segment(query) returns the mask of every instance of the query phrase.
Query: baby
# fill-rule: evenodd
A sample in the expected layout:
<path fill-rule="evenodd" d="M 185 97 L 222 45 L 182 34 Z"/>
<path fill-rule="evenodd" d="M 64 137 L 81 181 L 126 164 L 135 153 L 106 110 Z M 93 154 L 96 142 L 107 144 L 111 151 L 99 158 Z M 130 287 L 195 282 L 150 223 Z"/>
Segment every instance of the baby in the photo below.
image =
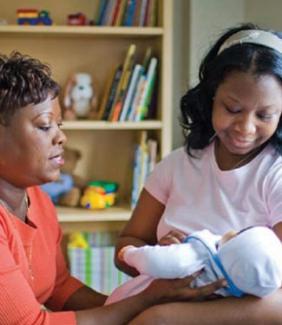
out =
<path fill-rule="evenodd" d="M 188 236 L 182 244 L 173 244 L 166 246 L 144 246 L 140 247 L 126 246 L 120 252 L 121 258 L 129 265 L 137 269 L 140 275 L 130 280 L 113 291 L 105 304 L 109 304 L 136 294 L 148 286 L 154 278 L 182 278 L 192 274 L 197 271 L 204 269 L 191 285 L 195 287 L 210 283 L 220 278 L 226 278 L 227 286 L 218 290 L 216 293 L 223 296 L 233 296 L 240 297 L 247 293 L 259 297 L 263 297 L 270 294 L 282 286 L 282 244 L 273 231 L 266 227 L 257 226 L 244 229 L 238 233 L 234 231 L 226 233 L 223 237 L 213 234 L 207 230 L 198 231 Z"/>

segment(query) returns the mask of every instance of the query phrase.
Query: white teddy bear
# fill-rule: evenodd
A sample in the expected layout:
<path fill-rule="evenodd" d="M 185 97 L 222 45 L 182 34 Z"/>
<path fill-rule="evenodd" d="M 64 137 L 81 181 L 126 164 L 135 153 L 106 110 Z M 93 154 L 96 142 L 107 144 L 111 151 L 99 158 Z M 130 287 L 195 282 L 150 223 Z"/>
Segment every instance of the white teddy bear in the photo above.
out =
<path fill-rule="evenodd" d="M 87 73 L 75 73 L 69 80 L 66 87 L 64 99 L 64 108 L 65 106 L 64 115 L 64 119 L 69 120 L 74 120 L 77 118 L 85 118 L 89 117 L 91 112 L 93 112 L 96 108 L 96 97 L 94 94 L 91 75 Z"/>

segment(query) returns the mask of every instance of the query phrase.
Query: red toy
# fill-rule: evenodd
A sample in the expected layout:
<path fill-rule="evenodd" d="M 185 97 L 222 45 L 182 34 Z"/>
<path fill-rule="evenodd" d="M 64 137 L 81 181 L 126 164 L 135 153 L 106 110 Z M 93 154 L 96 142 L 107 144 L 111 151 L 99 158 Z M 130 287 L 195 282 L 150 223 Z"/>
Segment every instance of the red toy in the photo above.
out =
<path fill-rule="evenodd" d="M 69 25 L 73 25 L 80 26 L 87 25 L 87 20 L 86 16 L 82 13 L 76 13 L 74 14 L 69 14 L 67 18 L 67 24 Z"/>

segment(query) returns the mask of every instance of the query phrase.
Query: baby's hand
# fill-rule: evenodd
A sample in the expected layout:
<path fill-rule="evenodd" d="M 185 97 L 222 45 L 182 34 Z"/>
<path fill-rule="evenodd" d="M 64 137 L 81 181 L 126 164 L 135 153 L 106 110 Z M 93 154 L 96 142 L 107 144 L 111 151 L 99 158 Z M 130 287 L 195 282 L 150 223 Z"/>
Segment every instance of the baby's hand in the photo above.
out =
<path fill-rule="evenodd" d="M 127 250 L 136 246 L 131 245 L 126 245 L 128 246 L 124 246 L 118 253 L 118 258 L 120 261 L 124 261 L 124 255 L 126 251 Z"/>
<path fill-rule="evenodd" d="M 162 246 L 173 244 L 178 244 L 182 243 L 187 236 L 185 233 L 177 230 L 172 230 L 174 231 L 171 231 L 166 235 L 161 238 L 158 243 L 160 245 L 164 245 Z"/>

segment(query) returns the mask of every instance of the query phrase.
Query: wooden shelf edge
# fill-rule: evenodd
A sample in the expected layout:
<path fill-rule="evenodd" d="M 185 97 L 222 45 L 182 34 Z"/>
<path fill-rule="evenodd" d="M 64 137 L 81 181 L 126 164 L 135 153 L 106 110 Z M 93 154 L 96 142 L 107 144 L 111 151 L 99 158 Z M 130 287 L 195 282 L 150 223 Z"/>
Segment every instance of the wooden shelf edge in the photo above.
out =
<path fill-rule="evenodd" d="M 79 208 L 57 207 L 56 208 L 58 216 L 59 223 L 72 222 L 96 222 L 119 221 L 128 221 L 131 215 L 131 211 L 130 208 L 122 207 L 114 207 L 101 210 L 91 210 Z"/>
<path fill-rule="evenodd" d="M 161 129 L 162 127 L 162 121 L 148 120 L 149 121 L 133 122 L 119 122 L 97 121 L 63 121 L 63 124 L 62 129 L 67 130 L 100 130 L 98 129 L 105 130 L 111 130 L 111 129 L 115 130 L 134 129 L 132 130 L 147 129 Z"/>
<path fill-rule="evenodd" d="M 113 35 L 122 36 L 132 36 L 136 37 L 141 36 L 159 36 L 163 34 L 163 27 L 116 27 L 94 26 L 63 26 L 59 25 L 45 26 L 32 26 L 10 25 L 0 25 L 0 33 L 30 34 L 49 34 L 78 35 L 88 35 L 115 36 Z"/>

